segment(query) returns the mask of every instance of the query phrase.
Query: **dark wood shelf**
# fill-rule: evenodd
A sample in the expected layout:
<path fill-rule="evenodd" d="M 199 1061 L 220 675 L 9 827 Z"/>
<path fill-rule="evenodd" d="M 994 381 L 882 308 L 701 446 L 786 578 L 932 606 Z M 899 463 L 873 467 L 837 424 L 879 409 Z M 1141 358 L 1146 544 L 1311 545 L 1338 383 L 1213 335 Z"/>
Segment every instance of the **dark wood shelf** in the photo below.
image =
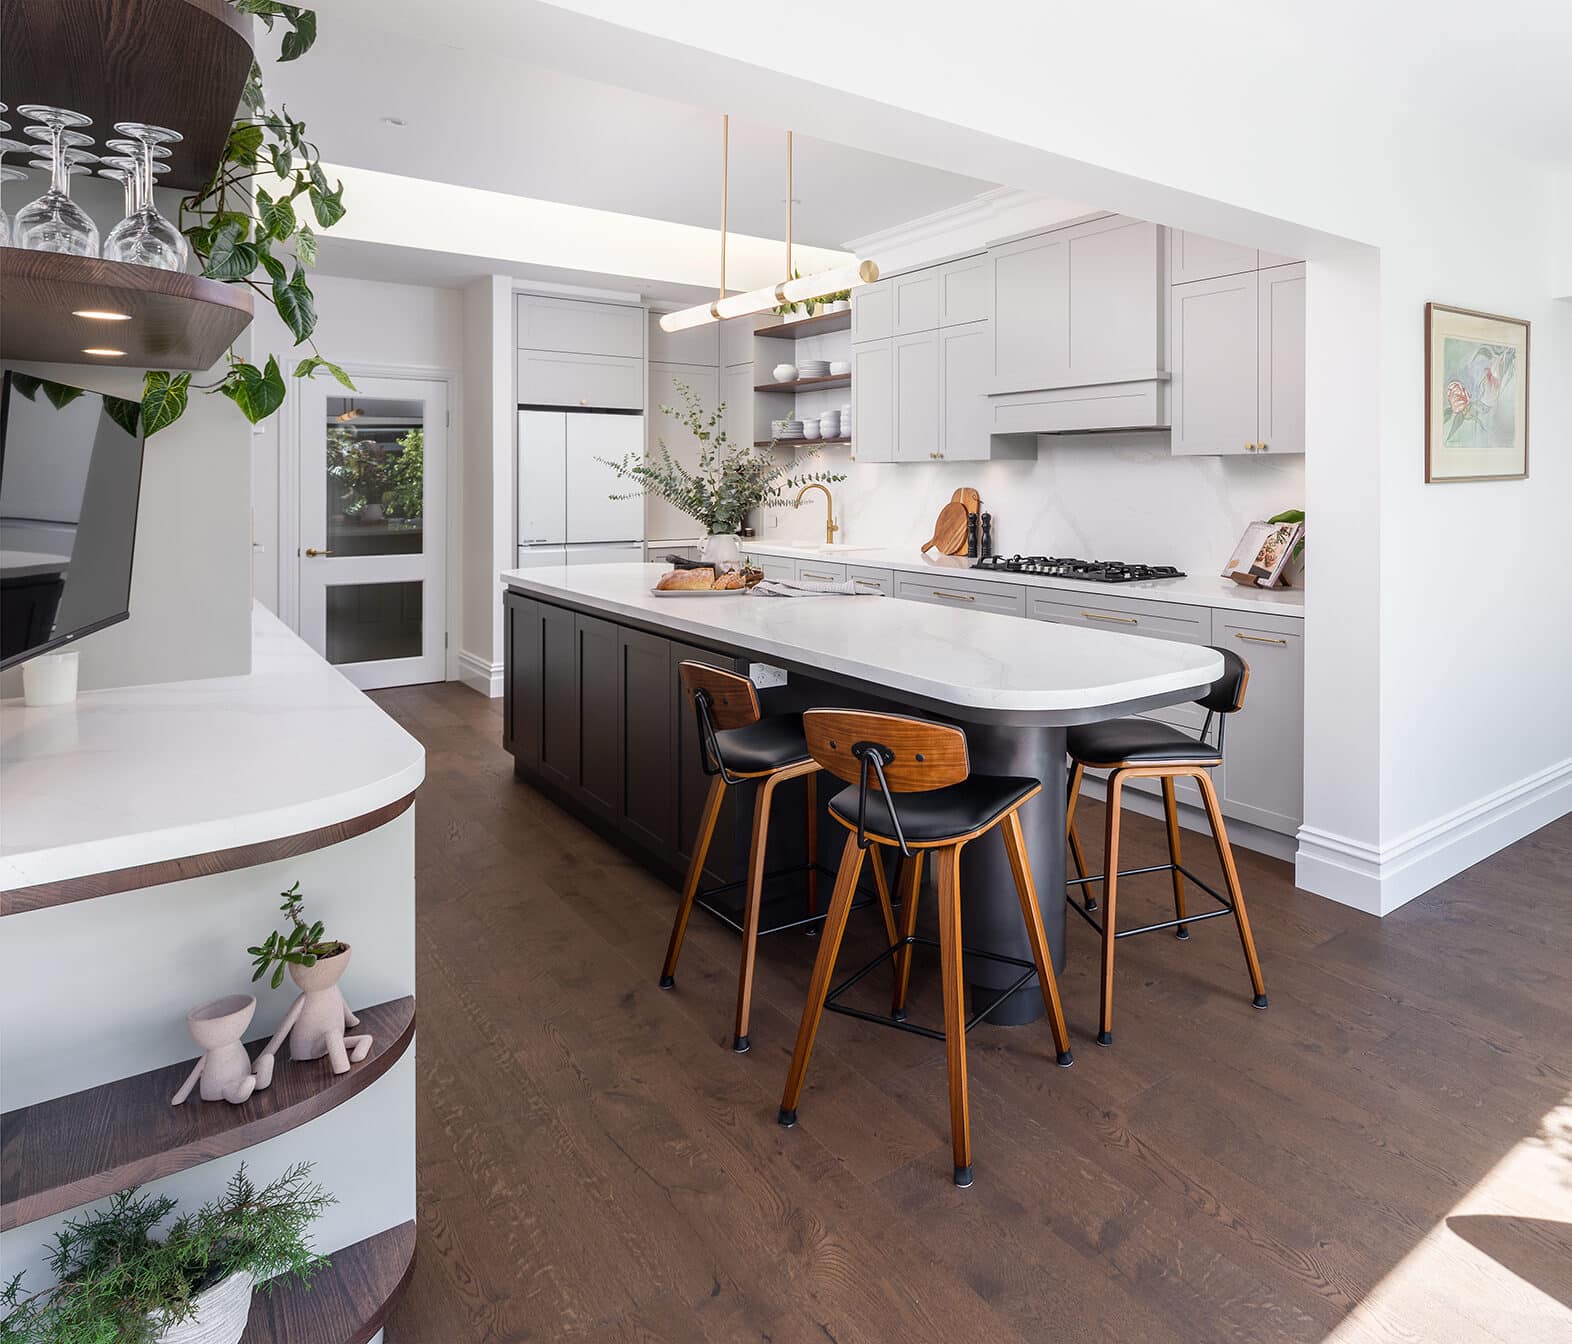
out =
<path fill-rule="evenodd" d="M 251 290 L 190 274 L 99 259 L 5 247 L 0 248 L 0 358 L 115 367 L 204 370 L 212 366 L 253 320 Z M 79 309 L 126 313 L 130 320 L 108 321 L 73 316 Z M 89 356 L 83 350 L 104 347 L 124 352 L 117 356 Z"/>
<path fill-rule="evenodd" d="M 825 389 L 851 386 L 851 378 L 849 374 L 843 374 L 799 379 L 788 382 L 757 385 L 752 389 L 756 392 L 786 392 L 800 390 Z"/>
<path fill-rule="evenodd" d="M 184 140 L 171 146 L 170 171 L 159 186 L 189 191 L 206 183 L 221 157 L 253 58 L 252 21 L 223 0 L 5 0 L 5 40 L 0 46 L 0 84 L 13 111 L 7 119 L 17 126 L 16 106 L 37 103 L 72 109 L 92 118 L 91 133 L 99 153 L 118 120 L 148 123 L 179 131 Z"/>
<path fill-rule="evenodd" d="M 851 310 L 846 310 L 791 322 L 782 322 L 756 328 L 754 335 L 764 338 L 779 339 L 796 341 L 807 337 L 849 330 L 851 325 Z"/>
<path fill-rule="evenodd" d="M 416 1223 L 411 1220 L 331 1254 L 329 1267 L 312 1279 L 309 1288 L 292 1279 L 269 1292 L 254 1292 L 247 1325 L 240 1344 L 365 1344 L 378 1332 L 407 1284 L 412 1271 L 416 1240 Z"/>
<path fill-rule="evenodd" d="M 271 1087 L 241 1105 L 202 1101 L 195 1093 L 179 1108 L 169 1103 L 194 1064 L 193 1059 L 5 1113 L 0 1121 L 0 1230 L 7 1230 L 80 1205 L 129 1186 L 146 1183 L 275 1137 L 343 1104 L 379 1078 L 404 1054 L 415 1032 L 415 999 L 407 997 L 360 1010 L 361 1030 L 375 1036 L 371 1054 L 344 1074 L 334 1075 L 327 1060 L 295 1061 L 280 1057 Z M 247 1044 L 253 1058 L 266 1043 L 265 1037 Z"/>
<path fill-rule="evenodd" d="M 825 438 L 814 439 L 781 439 L 770 441 L 756 441 L 755 446 L 761 448 L 768 448 L 774 446 L 793 446 L 797 444 L 840 446 L 848 445 L 853 441 L 848 437 Z"/>

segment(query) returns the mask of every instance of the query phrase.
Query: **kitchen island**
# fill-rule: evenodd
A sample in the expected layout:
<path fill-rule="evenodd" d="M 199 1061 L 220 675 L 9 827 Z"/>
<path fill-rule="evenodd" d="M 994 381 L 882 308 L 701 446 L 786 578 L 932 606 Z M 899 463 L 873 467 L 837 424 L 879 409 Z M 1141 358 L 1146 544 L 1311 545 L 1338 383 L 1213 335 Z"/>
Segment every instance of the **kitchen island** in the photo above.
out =
<path fill-rule="evenodd" d="M 515 772 L 670 881 L 680 878 L 705 786 L 690 712 L 680 703 L 676 667 L 689 658 L 745 672 L 777 668 L 784 676 L 764 674 L 767 713 L 838 704 L 918 714 L 959 724 L 967 730 L 972 768 L 979 773 L 1026 775 L 1041 779 L 1044 791 L 1020 812 L 1056 965 L 1064 960 L 1063 868 L 1066 727 L 1189 701 L 1222 672 L 1222 659 L 1207 648 L 1106 631 L 1020 621 L 984 611 L 925 606 L 877 597 L 770 598 L 743 593 L 712 597 L 661 597 L 651 593 L 663 565 L 609 564 L 505 571 L 504 747 L 515 756 Z M 963 851 L 964 941 L 969 947 L 1021 958 L 1029 954 L 1003 846 L 986 840 Z M 1014 978 L 1010 968 L 969 957 L 966 978 L 984 1003 Z M 989 1015 L 997 1023 L 1024 1022 L 1042 1014 L 1040 995 L 1029 985 Z M 772 832 L 772 870 L 800 830 L 783 807 Z M 720 845 L 710 880 L 731 880 L 740 853 Z M 821 843 L 833 855 L 839 827 L 820 826 Z"/>

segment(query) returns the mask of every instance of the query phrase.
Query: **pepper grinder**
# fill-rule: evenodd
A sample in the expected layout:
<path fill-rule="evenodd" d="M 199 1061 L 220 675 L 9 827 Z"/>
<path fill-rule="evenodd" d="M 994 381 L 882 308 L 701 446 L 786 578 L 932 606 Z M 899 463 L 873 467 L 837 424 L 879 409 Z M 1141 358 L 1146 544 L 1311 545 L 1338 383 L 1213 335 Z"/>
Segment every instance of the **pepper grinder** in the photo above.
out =
<path fill-rule="evenodd" d="M 977 553 L 980 557 L 988 557 L 993 554 L 991 528 L 991 512 L 982 512 L 979 517 L 979 537 Z"/>

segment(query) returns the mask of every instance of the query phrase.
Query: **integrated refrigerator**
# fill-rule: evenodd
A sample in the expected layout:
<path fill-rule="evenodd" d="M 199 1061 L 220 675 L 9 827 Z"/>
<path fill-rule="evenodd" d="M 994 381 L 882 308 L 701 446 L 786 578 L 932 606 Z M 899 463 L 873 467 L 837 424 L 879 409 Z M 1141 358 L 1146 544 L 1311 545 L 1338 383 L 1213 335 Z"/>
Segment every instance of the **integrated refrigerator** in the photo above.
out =
<path fill-rule="evenodd" d="M 518 429 L 517 563 L 519 567 L 639 560 L 643 559 L 644 507 L 643 498 L 614 499 L 612 495 L 627 494 L 632 485 L 603 464 L 644 450 L 642 414 L 600 410 L 520 409 Z"/>

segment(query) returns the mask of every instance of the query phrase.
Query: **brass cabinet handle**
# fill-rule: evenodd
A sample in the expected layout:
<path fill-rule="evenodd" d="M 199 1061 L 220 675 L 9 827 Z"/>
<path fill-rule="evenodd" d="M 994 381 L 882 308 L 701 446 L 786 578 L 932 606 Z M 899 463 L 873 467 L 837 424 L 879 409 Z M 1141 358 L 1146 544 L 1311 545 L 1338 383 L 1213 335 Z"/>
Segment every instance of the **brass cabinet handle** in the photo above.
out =
<path fill-rule="evenodd" d="M 976 599 L 974 595 L 958 593 L 941 590 L 931 590 L 933 596 L 947 599 L 974 602 Z"/>
<path fill-rule="evenodd" d="M 852 580 L 855 584 L 877 588 L 881 590 L 885 587 L 882 581 L 868 579 L 860 577 L 857 577 Z"/>
<path fill-rule="evenodd" d="M 1262 643 L 1286 647 L 1288 643 L 1287 639 L 1267 637 L 1236 632 L 1236 638 L 1243 641 Z"/>
<path fill-rule="evenodd" d="M 1265 441 L 1258 444 L 1258 450 L 1263 452 L 1269 450 L 1269 446 Z"/>
<path fill-rule="evenodd" d="M 835 576 L 806 570 L 801 571 L 803 578 L 816 579 L 826 581 L 836 581 Z"/>
<path fill-rule="evenodd" d="M 1139 624 L 1138 618 L 1102 614 L 1082 610 L 1081 615 L 1088 619 L 1108 622 L 1130 624 Z"/>
<path fill-rule="evenodd" d="M 330 550 L 325 549 L 321 550 L 308 547 L 305 552 L 305 556 L 314 558 L 321 556 L 329 556 L 334 553 Z"/>

